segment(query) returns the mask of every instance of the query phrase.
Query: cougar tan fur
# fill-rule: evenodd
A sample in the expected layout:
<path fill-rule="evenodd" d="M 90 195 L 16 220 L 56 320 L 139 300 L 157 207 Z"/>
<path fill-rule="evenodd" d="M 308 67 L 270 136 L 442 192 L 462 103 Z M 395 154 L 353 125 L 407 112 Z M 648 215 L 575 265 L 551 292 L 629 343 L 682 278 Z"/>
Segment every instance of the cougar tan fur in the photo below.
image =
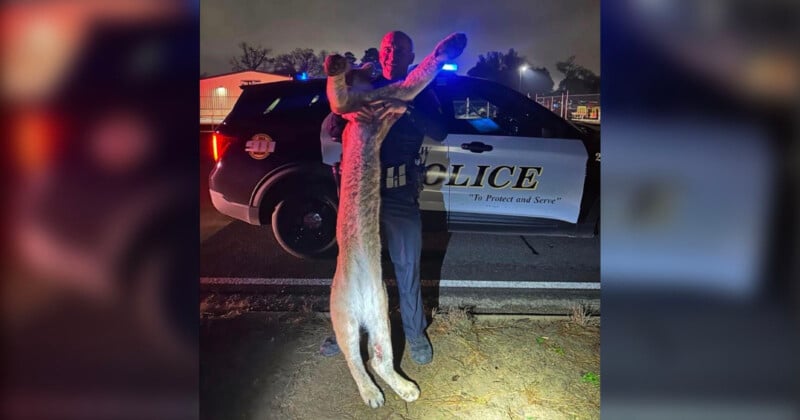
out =
<path fill-rule="evenodd" d="M 374 408 L 384 405 L 384 397 L 381 391 L 367 374 L 360 352 L 360 328 L 367 330 L 372 369 L 405 401 L 415 401 L 419 395 L 419 387 L 395 372 L 388 313 L 388 298 L 381 271 L 381 244 L 379 235 L 380 187 L 380 146 L 389 130 L 399 117 L 393 117 L 372 123 L 348 122 L 343 133 L 343 156 L 341 166 L 341 189 L 336 230 L 339 252 L 331 290 L 330 311 L 335 336 L 364 402 Z M 466 35 L 457 33 L 447 37 L 403 80 L 375 90 L 347 86 L 346 79 L 350 64 L 340 55 L 326 57 L 327 93 L 332 111 L 342 114 L 356 111 L 370 102 L 384 98 L 395 98 L 409 102 L 433 80 L 445 61 L 459 56 L 466 45 Z"/>

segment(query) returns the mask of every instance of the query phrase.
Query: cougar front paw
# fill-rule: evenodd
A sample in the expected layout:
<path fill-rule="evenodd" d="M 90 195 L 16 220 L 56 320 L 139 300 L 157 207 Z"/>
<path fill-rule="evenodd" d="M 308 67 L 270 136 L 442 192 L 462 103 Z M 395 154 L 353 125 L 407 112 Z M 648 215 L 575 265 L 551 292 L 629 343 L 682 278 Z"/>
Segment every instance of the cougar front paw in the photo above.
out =
<path fill-rule="evenodd" d="M 453 33 L 437 44 L 434 52 L 434 56 L 439 57 L 443 57 L 448 60 L 451 60 L 461 55 L 466 46 L 467 40 L 465 33 Z"/>
<path fill-rule="evenodd" d="M 348 62 L 346 58 L 338 54 L 327 56 L 324 63 L 324 70 L 327 76 L 336 76 L 345 73 L 348 69 Z"/>

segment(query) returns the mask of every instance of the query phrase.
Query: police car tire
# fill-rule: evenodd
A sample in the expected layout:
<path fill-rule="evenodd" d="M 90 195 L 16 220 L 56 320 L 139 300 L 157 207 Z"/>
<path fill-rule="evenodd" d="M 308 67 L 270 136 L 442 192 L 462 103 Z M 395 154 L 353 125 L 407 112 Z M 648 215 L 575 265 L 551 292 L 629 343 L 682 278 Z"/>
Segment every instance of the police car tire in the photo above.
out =
<path fill-rule="evenodd" d="M 313 259 L 328 256 L 336 244 L 335 230 L 336 222 L 336 216 L 338 207 L 331 193 L 317 191 L 315 192 L 303 192 L 290 195 L 276 205 L 271 218 L 271 225 L 275 239 L 285 251 L 299 258 Z M 320 227 L 316 229 L 309 227 L 305 220 L 305 215 L 315 219 L 318 214 Z M 294 235 L 302 237 L 299 241 Z"/>

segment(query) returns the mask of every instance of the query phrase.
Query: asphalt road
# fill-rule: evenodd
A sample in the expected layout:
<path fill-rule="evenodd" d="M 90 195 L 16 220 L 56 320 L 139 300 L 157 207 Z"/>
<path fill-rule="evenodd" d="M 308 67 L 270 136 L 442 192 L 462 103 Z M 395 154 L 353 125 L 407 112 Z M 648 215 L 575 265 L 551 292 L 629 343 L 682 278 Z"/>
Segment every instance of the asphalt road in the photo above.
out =
<path fill-rule="evenodd" d="M 425 233 L 423 238 L 422 275 L 423 280 L 517 281 L 524 282 L 569 282 L 574 283 L 599 281 L 599 238 L 567 238 L 458 233 L 437 233 Z M 332 277 L 335 269 L 335 257 L 317 260 L 302 260 L 287 253 L 276 243 L 269 226 L 252 226 L 242 222 L 234 221 L 206 240 L 201 246 L 201 277 L 213 278 L 323 279 Z M 387 256 L 384 251 L 384 278 L 393 279 L 393 273 Z"/>
<path fill-rule="evenodd" d="M 586 239 L 436 232 L 424 234 L 421 273 L 424 294 L 436 294 L 436 305 L 479 307 L 478 312 L 515 312 L 556 313 L 563 312 L 577 302 L 586 302 L 599 309 L 600 269 L 599 238 Z M 242 222 L 234 221 L 205 240 L 201 246 L 201 284 L 204 290 L 219 290 L 252 293 L 269 293 L 274 289 L 294 288 L 296 293 L 326 294 L 335 270 L 335 257 L 317 260 L 298 259 L 282 250 L 275 240 L 269 227 L 252 226 Z M 394 272 L 388 256 L 383 254 L 383 275 L 388 284 L 394 284 Z"/>

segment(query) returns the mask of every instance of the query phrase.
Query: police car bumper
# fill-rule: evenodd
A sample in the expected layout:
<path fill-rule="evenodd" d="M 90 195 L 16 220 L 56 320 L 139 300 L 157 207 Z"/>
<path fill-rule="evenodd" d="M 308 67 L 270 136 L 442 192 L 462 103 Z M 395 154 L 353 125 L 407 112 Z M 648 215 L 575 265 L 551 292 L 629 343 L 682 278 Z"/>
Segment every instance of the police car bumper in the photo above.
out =
<path fill-rule="evenodd" d="M 209 190 L 210 195 L 213 206 L 221 213 L 236 219 L 241 220 L 254 225 L 260 225 L 259 208 L 229 201 L 221 193 L 211 190 Z"/>

